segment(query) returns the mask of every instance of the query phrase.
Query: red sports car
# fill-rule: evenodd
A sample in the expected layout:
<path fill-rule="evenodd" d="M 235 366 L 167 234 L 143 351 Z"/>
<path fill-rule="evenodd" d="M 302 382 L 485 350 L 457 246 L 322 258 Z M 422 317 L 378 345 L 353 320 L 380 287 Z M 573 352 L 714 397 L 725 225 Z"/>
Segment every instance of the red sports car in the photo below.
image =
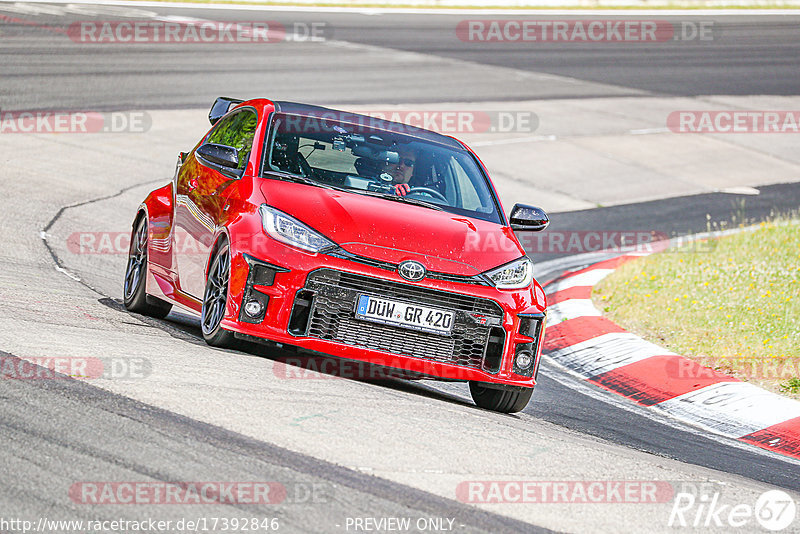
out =
<path fill-rule="evenodd" d="M 203 337 L 211 346 L 231 346 L 239 340 L 266 341 L 400 370 L 418 377 L 468 381 L 477 406 L 503 412 L 516 412 L 526 407 L 535 385 L 544 330 L 546 302 L 541 286 L 534 280 L 532 265 L 512 230 L 543 230 L 549 222 L 546 214 L 535 206 L 515 205 L 508 220 L 483 164 L 467 146 L 451 137 L 393 122 L 293 102 L 218 98 L 208 115 L 213 126 L 191 152 L 181 154 L 172 182 L 150 193 L 136 212 L 124 285 L 124 304 L 131 311 L 164 318 L 174 304 L 200 316 Z"/>

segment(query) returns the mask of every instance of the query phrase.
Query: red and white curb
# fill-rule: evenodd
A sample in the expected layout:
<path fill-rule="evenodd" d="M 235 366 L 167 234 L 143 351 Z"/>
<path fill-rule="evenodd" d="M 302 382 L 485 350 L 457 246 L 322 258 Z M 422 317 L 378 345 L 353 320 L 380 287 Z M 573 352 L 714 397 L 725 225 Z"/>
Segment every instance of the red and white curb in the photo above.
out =
<path fill-rule="evenodd" d="M 657 410 L 711 432 L 729 437 L 778 453 L 800 459 L 800 402 L 773 393 L 708 368 L 629 333 L 605 317 L 592 305 L 591 296 L 593 286 L 624 263 L 645 254 L 636 253 L 601 261 L 583 269 L 565 273 L 545 286 L 548 304 L 548 322 L 543 349 L 545 355 L 587 380 L 650 409 Z"/>

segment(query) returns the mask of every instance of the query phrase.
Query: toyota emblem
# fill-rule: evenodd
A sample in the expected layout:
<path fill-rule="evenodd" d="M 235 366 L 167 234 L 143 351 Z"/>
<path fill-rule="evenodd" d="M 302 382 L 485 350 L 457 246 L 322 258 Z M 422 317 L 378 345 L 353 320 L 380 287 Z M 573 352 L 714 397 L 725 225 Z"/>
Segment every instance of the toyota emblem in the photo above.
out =
<path fill-rule="evenodd" d="M 404 261 L 400 263 L 397 270 L 400 276 L 409 281 L 421 281 L 426 275 L 426 268 L 420 263 L 416 261 L 412 261 Z"/>

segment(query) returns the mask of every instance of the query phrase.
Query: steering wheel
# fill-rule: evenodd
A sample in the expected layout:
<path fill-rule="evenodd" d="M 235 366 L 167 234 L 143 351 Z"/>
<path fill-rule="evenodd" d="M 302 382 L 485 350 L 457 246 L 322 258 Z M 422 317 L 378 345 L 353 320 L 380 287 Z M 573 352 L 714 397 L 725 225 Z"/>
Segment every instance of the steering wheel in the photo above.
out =
<path fill-rule="evenodd" d="M 417 193 L 426 194 L 431 197 L 438 199 L 448 204 L 447 198 L 443 194 L 436 190 L 431 188 L 425 187 L 412 187 L 407 195 L 413 195 Z"/>

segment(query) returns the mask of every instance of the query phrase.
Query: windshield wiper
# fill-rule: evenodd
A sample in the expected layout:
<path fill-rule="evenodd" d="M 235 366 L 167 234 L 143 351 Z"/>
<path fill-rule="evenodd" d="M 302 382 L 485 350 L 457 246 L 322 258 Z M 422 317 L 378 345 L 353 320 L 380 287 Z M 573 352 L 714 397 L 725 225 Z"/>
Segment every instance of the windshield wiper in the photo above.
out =
<path fill-rule="evenodd" d="M 270 174 L 273 174 L 279 176 L 281 180 L 288 181 L 310 185 L 330 189 L 340 189 L 333 186 L 319 182 L 311 178 L 306 177 L 298 174 L 276 171 L 270 171 Z"/>
<path fill-rule="evenodd" d="M 385 193 L 370 191 L 359 190 L 360 193 L 385 199 L 398 202 L 402 202 L 432 209 L 440 211 L 444 211 L 442 207 L 432 203 L 417 199 L 413 199 L 401 196 Z"/>

